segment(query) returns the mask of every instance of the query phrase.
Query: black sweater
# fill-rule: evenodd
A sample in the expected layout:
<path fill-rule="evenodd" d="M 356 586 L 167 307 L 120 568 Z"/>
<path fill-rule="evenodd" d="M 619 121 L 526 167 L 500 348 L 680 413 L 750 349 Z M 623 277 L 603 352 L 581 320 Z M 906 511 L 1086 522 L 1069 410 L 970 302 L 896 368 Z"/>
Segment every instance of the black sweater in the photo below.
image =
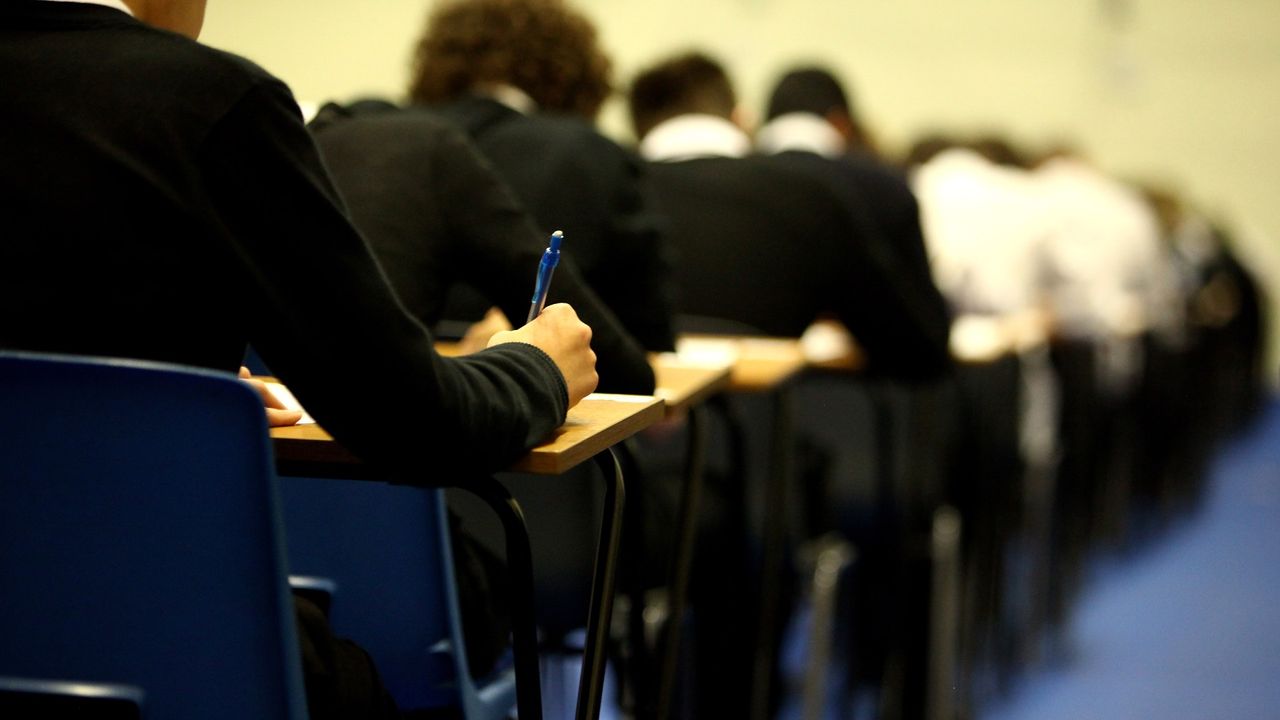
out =
<path fill-rule="evenodd" d="M 234 371 L 249 341 L 327 430 L 365 460 L 417 482 L 456 480 L 456 473 L 498 470 L 549 434 L 566 416 L 567 395 L 562 376 L 548 357 L 532 346 L 512 344 L 457 360 L 442 359 L 433 351 L 431 335 L 398 302 L 367 246 L 348 222 L 287 87 L 248 61 L 151 28 L 111 8 L 81 4 L 8 0 L 0 5 L 0 239 L 0 348 L 143 358 Z"/>
<path fill-rule="evenodd" d="M 357 225 L 368 241 L 409 312 L 431 327 L 441 320 L 450 287 L 462 282 L 480 291 L 490 303 L 498 305 L 514 326 L 523 325 L 528 312 L 534 277 L 547 240 L 465 135 L 451 124 L 420 111 L 361 103 L 348 109 L 328 104 L 310 126 L 331 176 Z M 591 344 L 597 355 L 601 392 L 652 394 L 655 378 L 643 350 L 582 278 L 575 265 L 576 238 L 568 236 L 547 302 L 568 302 L 593 330 Z"/>
<path fill-rule="evenodd" d="M 465 130 L 544 231 L 564 230 L 567 245 L 587 282 L 644 348 L 655 352 L 674 348 L 672 259 L 661 231 L 642 164 L 630 153 L 576 117 L 538 113 L 526 116 L 489 98 L 470 97 L 430 108 Z"/>

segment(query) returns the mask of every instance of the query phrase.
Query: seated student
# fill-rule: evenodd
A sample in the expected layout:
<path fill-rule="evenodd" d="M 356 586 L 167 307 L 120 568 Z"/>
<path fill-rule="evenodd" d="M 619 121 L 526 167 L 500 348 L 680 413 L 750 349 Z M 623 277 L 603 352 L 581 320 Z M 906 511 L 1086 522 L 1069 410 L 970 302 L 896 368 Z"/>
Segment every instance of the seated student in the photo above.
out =
<path fill-rule="evenodd" d="M 532 324 L 494 337 L 488 349 L 465 358 L 444 359 L 434 352 L 431 334 L 403 310 L 366 244 L 345 216 L 287 87 L 249 61 L 194 43 L 203 21 L 205 0 L 96 0 L 86 3 L 16 0 L 0 4 L 0 82 L 3 86 L 0 178 L 6 241 L 0 244 L 0 348 L 138 358 L 236 372 L 249 341 L 327 431 L 362 459 L 409 483 L 503 469 L 563 422 L 568 409 L 597 386 L 589 330 L 566 304 L 552 305 Z M 363 652 L 329 638 L 313 607 L 299 606 L 310 711 L 317 717 L 382 717 L 395 711 Z"/>
<path fill-rule="evenodd" d="M 909 287 L 905 295 L 920 305 L 917 315 L 938 326 L 933 332 L 945 332 L 945 302 L 932 280 L 916 199 L 901 172 L 880 161 L 869 134 L 856 115 L 843 87 L 830 71 L 816 67 L 803 67 L 786 72 L 775 85 L 768 100 L 765 123 L 755 134 L 756 151 L 781 155 L 831 178 L 832 186 L 844 195 L 846 202 L 861 206 L 877 231 L 872 237 L 882 240 L 896 265 L 895 280 Z"/>
<path fill-rule="evenodd" d="M 932 378 L 947 368 L 946 315 L 941 306 L 924 313 L 894 280 L 889 262 L 860 206 L 850 203 L 833 189 L 830 178 L 788 158 L 751 154 L 751 140 L 736 122 L 736 98 L 725 71 L 715 60 L 695 52 L 664 60 L 639 73 L 630 87 L 630 111 L 642 158 L 652 161 L 649 172 L 660 209 L 668 221 L 668 238 L 681 259 L 677 272 L 679 312 L 741 322 L 774 336 L 799 337 L 820 314 L 833 314 L 844 323 L 865 351 L 870 371 L 897 378 Z M 702 583 L 694 586 L 696 682 L 700 716 L 746 717 L 749 698 L 738 695 L 751 676 L 749 634 L 742 631 L 751 622 L 741 588 L 748 587 L 726 562 L 717 561 L 695 569 Z M 713 504 L 718 485 L 705 493 Z M 720 532 L 706 532 L 703 537 L 720 538 Z M 705 558 L 709 543 L 700 543 Z"/>
<path fill-rule="evenodd" d="M 510 323 L 521 324 L 528 313 L 534 275 L 548 241 L 463 133 L 447 122 L 420 110 L 404 110 L 377 101 L 363 101 L 344 107 L 328 103 L 309 125 L 330 175 L 357 226 L 371 246 L 402 302 L 411 313 L 430 327 L 441 321 L 449 288 L 461 281 L 483 292 L 486 300 L 501 307 Z M 651 395 L 655 377 L 644 352 L 582 278 L 574 262 L 577 244 L 569 237 L 554 276 L 548 302 L 567 301 L 593 329 L 592 346 L 597 355 L 600 391 Z"/>
<path fill-rule="evenodd" d="M 544 231 L 562 229 L 585 280 L 647 351 L 670 350 L 674 344 L 670 259 L 647 200 L 640 163 L 593 127 L 594 119 L 609 92 L 609 61 L 598 46 L 595 30 L 588 19 L 561 0 L 450 0 L 437 4 L 417 45 L 409 94 L 411 102 L 438 110 L 442 116 L 464 128 Z"/>
<path fill-rule="evenodd" d="M 928 282 L 908 284 L 862 208 L 834 190 L 830 177 L 785 157 L 752 155 L 750 138 L 735 122 L 736 97 L 725 71 L 715 60 L 694 52 L 660 62 L 635 77 L 629 95 L 631 117 L 642 157 L 652 161 L 649 172 L 660 209 L 668 220 L 668 238 L 682 259 L 676 272 L 680 312 L 737 320 L 774 335 L 797 337 L 822 313 L 834 314 L 846 325 L 866 352 L 871 370 L 899 378 L 937 376 L 947 364 L 947 318 L 939 300 Z"/>

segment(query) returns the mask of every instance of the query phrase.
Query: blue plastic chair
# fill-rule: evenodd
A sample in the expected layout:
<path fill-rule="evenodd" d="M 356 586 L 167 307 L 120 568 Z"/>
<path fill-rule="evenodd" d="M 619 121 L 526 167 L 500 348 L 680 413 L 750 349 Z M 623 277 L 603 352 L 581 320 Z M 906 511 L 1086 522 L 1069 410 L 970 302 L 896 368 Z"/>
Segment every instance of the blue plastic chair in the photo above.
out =
<path fill-rule="evenodd" d="M 220 720 L 239 718 L 304 720 L 306 710 L 291 600 L 288 589 L 271 456 L 260 397 L 230 375 L 141 362 L 0 352 L 0 632 L 0 675 L 19 678 L 130 685 L 145 692 L 148 720 Z"/>
<path fill-rule="evenodd" d="M 447 707 L 460 708 L 466 720 L 501 720 L 510 716 L 516 704 L 515 670 L 505 667 L 486 679 L 473 679 L 467 666 L 443 490 L 395 485 L 375 481 L 281 477 L 281 485 L 291 573 L 331 579 L 337 585 L 329 617 L 336 633 L 353 639 L 371 654 L 384 682 L 402 710 Z"/>

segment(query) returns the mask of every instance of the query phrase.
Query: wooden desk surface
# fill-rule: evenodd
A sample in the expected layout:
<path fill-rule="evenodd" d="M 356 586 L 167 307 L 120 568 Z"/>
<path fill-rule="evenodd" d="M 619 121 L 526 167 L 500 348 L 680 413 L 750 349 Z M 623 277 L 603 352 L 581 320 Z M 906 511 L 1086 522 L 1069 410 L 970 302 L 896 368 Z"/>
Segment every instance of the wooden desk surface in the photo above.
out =
<path fill-rule="evenodd" d="M 716 366 L 684 363 L 673 352 L 651 355 L 650 362 L 655 372 L 657 389 L 654 394 L 665 402 L 667 416 L 676 415 L 704 402 L 712 396 L 728 388 L 733 367 L 727 363 Z"/>
<path fill-rule="evenodd" d="M 731 373 L 731 363 L 727 362 L 712 365 L 682 362 L 675 353 L 655 353 L 650 355 L 649 360 L 655 374 L 656 385 L 655 396 L 665 402 L 667 416 L 674 415 L 700 403 L 728 387 Z M 436 341 L 435 346 L 437 352 L 446 357 L 454 357 L 462 354 L 458 343 L 449 341 Z"/>
<path fill-rule="evenodd" d="M 684 363 L 709 365 L 717 362 L 731 362 L 733 367 L 728 389 L 737 392 L 756 392 L 770 390 L 800 373 L 808 363 L 798 339 L 690 334 L 679 336 L 677 343 L 677 356 Z"/>
<path fill-rule="evenodd" d="M 655 397 L 641 396 L 591 395 L 569 411 L 567 420 L 549 439 L 529 452 L 524 458 L 511 467 L 510 471 L 554 475 L 564 473 L 618 442 L 640 431 L 661 419 L 663 415 L 663 401 Z M 360 476 L 361 462 L 316 424 L 271 428 L 277 463 L 305 466 L 326 466 L 331 470 L 350 470 L 353 476 Z"/>

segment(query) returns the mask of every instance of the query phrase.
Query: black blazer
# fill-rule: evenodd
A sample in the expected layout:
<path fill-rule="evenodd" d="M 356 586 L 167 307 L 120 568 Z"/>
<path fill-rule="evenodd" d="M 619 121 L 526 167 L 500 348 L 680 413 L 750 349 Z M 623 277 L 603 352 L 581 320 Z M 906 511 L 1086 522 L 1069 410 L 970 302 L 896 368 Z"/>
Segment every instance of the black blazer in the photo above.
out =
<path fill-rule="evenodd" d="M 934 282 L 920 223 L 918 205 L 914 195 L 904 180 L 893 171 L 862 155 L 828 158 L 809 152 L 788 151 L 775 156 L 779 164 L 820 178 L 845 207 L 853 223 L 853 242 L 865 248 L 874 266 L 879 268 L 899 299 L 907 322 L 920 330 L 930 341 L 930 349 L 920 348 L 929 356 L 947 353 L 950 319 L 947 303 Z"/>
<path fill-rule="evenodd" d="M 357 226 L 368 241 L 409 312 L 431 326 L 441 319 L 450 286 L 462 281 L 481 291 L 490 305 L 498 305 L 515 327 L 524 324 L 528 312 L 535 273 L 547 241 L 466 136 L 451 124 L 422 111 L 385 108 L 368 111 L 328 105 L 310 125 L 324 161 Z M 643 349 L 623 328 L 615 316 L 583 280 L 569 251 L 555 271 L 548 302 L 568 302 L 591 328 L 601 391 L 640 394 L 652 394 L 655 380 Z"/>
<path fill-rule="evenodd" d="M 648 193 L 641 164 L 634 156 L 595 130 L 589 123 L 573 117 L 541 114 L 525 116 L 491 99 L 469 98 L 431 108 L 466 131 L 546 233 L 558 229 L 565 231 L 564 252 L 575 259 L 585 278 L 633 336 L 648 350 L 667 350 L 674 347 L 672 265 Z"/>
<path fill-rule="evenodd" d="M 930 312 L 896 282 L 897 268 L 869 221 L 831 188 L 829 180 L 808 166 L 808 160 L 770 156 L 752 156 L 744 158 L 716 157 L 650 164 L 650 177 L 662 210 L 668 219 L 667 235 L 677 255 L 678 308 L 681 313 L 718 317 L 745 323 L 772 335 L 797 337 L 821 314 L 833 314 L 846 325 L 866 351 L 871 371 L 901 378 L 931 377 L 948 365 L 945 313 L 939 307 Z"/>

